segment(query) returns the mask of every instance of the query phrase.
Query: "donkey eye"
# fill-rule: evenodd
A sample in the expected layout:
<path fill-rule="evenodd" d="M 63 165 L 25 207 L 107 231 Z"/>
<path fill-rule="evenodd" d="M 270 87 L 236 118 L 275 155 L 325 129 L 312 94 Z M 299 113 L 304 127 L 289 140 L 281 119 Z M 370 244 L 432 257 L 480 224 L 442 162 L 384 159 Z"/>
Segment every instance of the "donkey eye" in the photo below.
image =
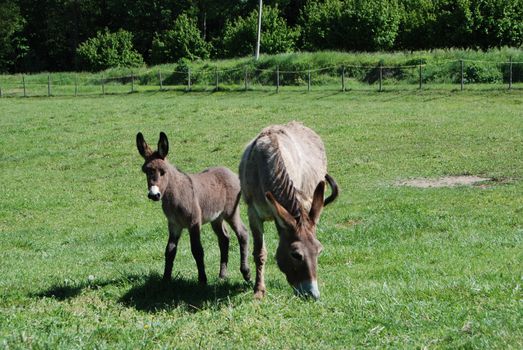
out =
<path fill-rule="evenodd" d="M 301 261 L 303 260 L 303 256 L 300 252 L 296 251 L 291 251 L 293 252 L 290 252 L 291 257 L 296 260 Z"/>
<path fill-rule="evenodd" d="M 161 169 L 160 168 L 159 172 L 162 177 L 165 173 L 165 170 Z"/>

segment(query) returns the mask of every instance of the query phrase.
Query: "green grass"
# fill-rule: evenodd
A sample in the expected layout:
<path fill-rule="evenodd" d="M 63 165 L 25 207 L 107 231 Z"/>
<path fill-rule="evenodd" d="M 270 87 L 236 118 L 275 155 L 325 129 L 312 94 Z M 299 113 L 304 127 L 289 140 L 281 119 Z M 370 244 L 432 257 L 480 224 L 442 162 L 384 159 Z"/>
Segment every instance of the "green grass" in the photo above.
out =
<path fill-rule="evenodd" d="M 278 95 L 271 92 L 215 93 L 148 92 L 120 95 L 15 99 L 0 99 L 0 348 L 358 348 L 523 348 L 523 267 L 523 96 L 520 92 L 480 91 L 370 92 L 286 91 Z M 265 126 L 296 119 L 315 129 L 325 141 L 330 171 L 341 187 L 340 199 L 324 211 L 317 233 L 325 249 L 319 261 L 320 302 L 296 299 L 273 259 L 278 238 L 272 224 L 266 224 L 266 240 L 269 252 L 266 276 L 268 295 L 261 303 L 252 299 L 252 286 L 243 283 L 239 268 L 238 243 L 232 238 L 228 280 L 218 281 L 219 257 L 217 239 L 207 225 L 202 233 L 209 286 L 198 287 L 196 267 L 190 252 L 188 234 L 183 234 L 174 269 L 175 280 L 167 286 L 160 283 L 167 226 L 159 205 L 146 199 L 146 180 L 140 169 L 142 161 L 135 147 L 135 134 L 141 130 L 149 142 L 155 145 L 159 131 L 166 131 L 170 140 L 170 160 L 184 170 L 192 173 L 219 164 L 236 170 L 244 146 Z M 396 187 L 399 179 L 469 174 L 495 177 L 498 181 L 485 186 L 430 189 Z M 247 220 L 242 204 L 242 217 Z"/>
<path fill-rule="evenodd" d="M 24 83 L 26 96 L 60 96 L 108 94 L 120 94 L 135 91 L 160 90 L 160 74 L 163 89 L 184 91 L 188 88 L 189 70 L 192 91 L 214 91 L 218 74 L 219 89 L 231 91 L 241 91 L 245 89 L 245 74 L 247 73 L 248 90 L 274 91 L 276 83 L 276 68 L 280 73 L 280 85 L 282 89 L 306 91 L 308 83 L 308 71 L 311 70 L 311 84 L 313 89 L 340 91 L 342 71 L 346 80 L 346 89 L 366 91 L 375 91 L 379 89 L 379 65 L 383 66 L 382 77 L 383 89 L 396 91 L 417 90 L 419 85 L 419 64 L 422 64 L 422 80 L 424 89 L 439 90 L 449 90 L 460 89 L 461 77 L 461 67 L 460 60 L 464 60 L 463 79 L 466 89 L 503 90 L 508 88 L 510 76 L 508 61 L 512 59 L 512 89 L 523 89 L 523 48 L 503 48 L 483 51 L 450 49 L 430 51 L 355 53 L 324 51 L 311 53 L 303 52 L 272 55 L 262 55 L 257 62 L 250 57 L 242 58 L 173 63 L 149 67 L 129 68 L 115 68 L 95 73 L 80 72 L 40 73 L 25 75 L 0 75 L 0 89 L 3 96 L 24 96 Z M 50 81 L 50 92 L 47 88 Z"/>

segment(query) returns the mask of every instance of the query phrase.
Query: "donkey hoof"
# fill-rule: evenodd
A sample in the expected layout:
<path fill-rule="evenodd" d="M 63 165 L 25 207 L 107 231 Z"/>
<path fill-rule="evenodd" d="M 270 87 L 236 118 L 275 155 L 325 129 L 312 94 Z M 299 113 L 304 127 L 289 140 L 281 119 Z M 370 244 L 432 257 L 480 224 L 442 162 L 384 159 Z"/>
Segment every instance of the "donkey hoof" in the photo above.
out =
<path fill-rule="evenodd" d="M 266 290 L 264 289 L 260 290 L 255 291 L 254 295 L 254 299 L 259 300 L 263 299 L 264 298 L 266 294 Z"/>
<path fill-rule="evenodd" d="M 245 281 L 248 282 L 252 281 L 251 280 L 251 277 L 250 270 L 248 269 L 244 270 L 241 270 L 241 272 Z"/>
<path fill-rule="evenodd" d="M 166 276 L 165 274 L 162 278 L 162 282 L 165 283 L 167 283 L 171 281 L 171 276 Z"/>

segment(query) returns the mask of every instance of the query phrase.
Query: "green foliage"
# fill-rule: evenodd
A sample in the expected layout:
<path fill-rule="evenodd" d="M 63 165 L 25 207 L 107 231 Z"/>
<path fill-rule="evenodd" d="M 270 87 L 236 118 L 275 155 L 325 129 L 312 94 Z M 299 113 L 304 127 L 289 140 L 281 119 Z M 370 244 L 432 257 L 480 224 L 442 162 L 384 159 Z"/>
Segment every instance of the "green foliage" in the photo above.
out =
<path fill-rule="evenodd" d="M 21 32 L 25 22 L 24 18 L 21 15 L 20 9 L 16 2 L 11 0 L 0 0 L 0 72 L 5 72 L 13 68 L 18 61 L 26 54 L 28 47 L 27 47 L 25 38 Z"/>
<path fill-rule="evenodd" d="M 471 10 L 474 21 L 472 42 L 476 45 L 482 48 L 508 46 L 521 47 L 523 44 L 523 0 L 471 0 Z"/>
<path fill-rule="evenodd" d="M 328 0 L 324 2 L 309 2 L 305 7 L 301 16 L 301 24 L 303 28 L 303 41 L 305 48 L 310 50 L 327 49 L 325 48 L 348 50 L 387 50 L 393 47 L 398 31 L 401 15 L 398 2 L 394 0 L 390 1 L 373 0 L 369 1 L 359 0 L 344 1 L 340 0 Z"/>
<path fill-rule="evenodd" d="M 296 42 L 299 36 L 299 30 L 288 26 L 284 18 L 282 18 L 278 7 L 264 6 L 262 10 L 262 24 L 261 51 L 266 54 L 273 54 L 293 51 L 296 46 Z M 226 23 L 223 35 L 221 39 L 221 56 L 228 57 L 249 56 L 254 54 L 257 37 L 258 10 L 254 10 L 246 17 L 239 17 L 234 20 Z"/>
<path fill-rule="evenodd" d="M 102 32 L 98 32 L 96 36 L 87 40 L 78 47 L 77 52 L 81 67 L 87 70 L 98 71 L 113 67 L 138 67 L 144 64 L 142 56 L 133 49 L 132 39 L 133 37 L 132 33 L 123 30 L 113 33 L 106 30 Z"/>
<path fill-rule="evenodd" d="M 158 35 L 153 39 L 151 57 L 152 63 L 158 64 L 161 63 L 175 62 L 180 59 L 185 58 L 190 60 L 203 59 L 209 58 L 210 45 L 202 39 L 200 30 L 198 29 L 196 21 L 185 14 L 181 14 L 176 20 L 172 29 Z"/>

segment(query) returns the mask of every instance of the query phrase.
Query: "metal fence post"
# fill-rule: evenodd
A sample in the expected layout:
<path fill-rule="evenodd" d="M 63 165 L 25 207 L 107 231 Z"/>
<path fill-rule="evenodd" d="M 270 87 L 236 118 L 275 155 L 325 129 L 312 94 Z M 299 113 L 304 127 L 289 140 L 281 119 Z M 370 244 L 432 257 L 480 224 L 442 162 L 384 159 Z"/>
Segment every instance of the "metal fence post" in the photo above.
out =
<path fill-rule="evenodd" d="M 308 92 L 310 92 L 311 82 L 311 72 L 310 65 L 309 63 L 308 72 L 308 85 L 307 83 Z"/>
<path fill-rule="evenodd" d="M 134 92 L 134 75 L 132 71 L 131 72 L 131 92 Z"/>
<path fill-rule="evenodd" d="M 279 65 L 277 65 L 276 68 L 276 91 L 278 94 L 279 90 L 279 86 L 280 84 L 279 77 L 280 79 L 279 74 Z"/>
<path fill-rule="evenodd" d="M 159 77 L 159 81 L 160 91 L 164 90 L 163 89 L 163 85 L 162 78 L 161 70 L 160 69 L 158 73 Z"/>
<path fill-rule="evenodd" d="M 509 63 L 509 90 L 512 89 L 513 70 L 512 56 L 511 58 L 510 56 Z"/>
<path fill-rule="evenodd" d="M 245 91 L 249 90 L 248 89 L 248 74 L 247 67 L 245 67 L 244 72 L 244 77 Z"/>
<path fill-rule="evenodd" d="M 105 95 L 105 83 L 104 74 L 102 74 L 101 82 L 102 84 L 102 94 Z"/>
<path fill-rule="evenodd" d="M 25 77 L 22 73 L 23 92 L 23 96 L 26 97 L 27 97 L 26 90 Z"/>
<path fill-rule="evenodd" d="M 342 92 L 345 92 L 345 68 L 343 65 L 342 67 L 341 80 L 342 88 Z"/>
<path fill-rule="evenodd" d="M 216 75 L 215 82 L 215 90 L 218 91 L 219 89 L 219 74 L 218 69 L 219 68 L 215 67 L 215 77 Z"/>
<path fill-rule="evenodd" d="M 75 88 L 74 92 L 75 90 L 74 94 L 76 98 L 78 91 L 78 89 L 77 76 L 75 73 Z"/>
<path fill-rule="evenodd" d="M 51 95 L 51 87 L 50 78 L 50 74 L 48 74 L 48 85 L 47 83 L 48 87 L 48 97 L 52 96 Z"/>
<path fill-rule="evenodd" d="M 0 86 L 0 98 L 4 97 L 3 96 L 2 92 L 2 88 Z"/>
<path fill-rule="evenodd" d="M 461 84 L 461 91 L 465 90 L 464 89 L 464 64 L 463 60 L 460 60 L 461 70 L 461 78 L 460 76 Z"/>
<path fill-rule="evenodd" d="M 420 59 L 419 68 L 419 88 L 421 91 L 422 87 L 422 63 Z"/>
<path fill-rule="evenodd" d="M 382 88 L 383 72 L 383 68 L 382 63 L 380 63 L 379 72 L 379 92 L 382 92 Z"/>
<path fill-rule="evenodd" d="M 189 67 L 188 69 L 188 81 L 187 79 L 188 85 L 188 91 L 191 91 L 191 71 Z"/>

